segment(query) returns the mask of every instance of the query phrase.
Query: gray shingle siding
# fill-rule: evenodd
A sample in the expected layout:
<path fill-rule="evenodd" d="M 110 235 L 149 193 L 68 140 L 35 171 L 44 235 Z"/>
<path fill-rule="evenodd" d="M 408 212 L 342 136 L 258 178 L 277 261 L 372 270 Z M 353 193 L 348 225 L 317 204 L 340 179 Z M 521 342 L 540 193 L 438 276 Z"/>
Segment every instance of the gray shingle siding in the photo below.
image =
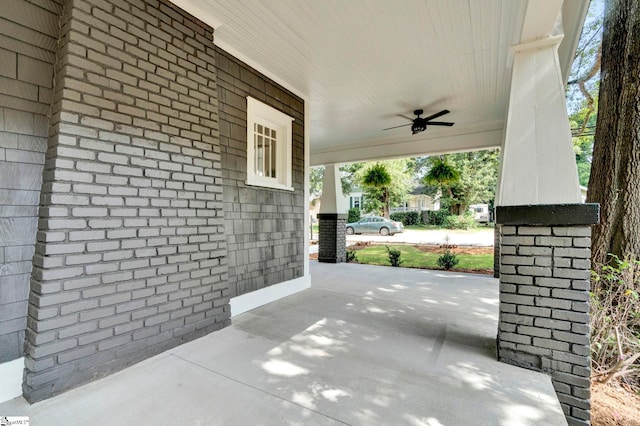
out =
<path fill-rule="evenodd" d="M 218 94 L 225 223 L 228 253 L 230 296 L 237 296 L 303 275 L 304 236 L 304 104 L 302 100 L 221 49 L 216 48 L 218 71 Z M 247 174 L 246 99 L 248 95 L 293 117 L 292 180 L 294 192 L 245 185 Z"/>
<path fill-rule="evenodd" d="M 52 96 L 52 78 L 57 44 L 59 15 L 63 6 L 58 2 L 51 0 L 36 2 L 9 0 L 2 3 L 2 13 L 0 17 L 0 363 L 21 357 L 23 353 L 24 332 L 26 323 L 30 276 L 38 223 L 38 204 L 45 153 L 47 146 L 48 117 Z"/>

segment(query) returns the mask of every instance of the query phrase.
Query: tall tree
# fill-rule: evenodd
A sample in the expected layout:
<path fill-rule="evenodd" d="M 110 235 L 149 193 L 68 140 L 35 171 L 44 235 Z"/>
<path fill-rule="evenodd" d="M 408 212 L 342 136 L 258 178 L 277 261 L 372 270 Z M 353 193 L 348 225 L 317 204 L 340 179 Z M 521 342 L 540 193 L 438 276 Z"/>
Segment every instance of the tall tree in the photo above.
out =
<path fill-rule="evenodd" d="M 465 214 L 469 205 L 483 203 L 491 204 L 495 197 L 499 159 L 497 150 L 487 150 L 445 155 L 431 158 L 431 166 L 423 181 L 427 185 L 435 185 L 442 193 L 442 205 L 449 208 L 451 214 Z"/>
<path fill-rule="evenodd" d="M 601 222 L 592 230 L 592 260 L 595 265 L 606 262 L 609 252 L 622 258 L 629 257 L 640 258 L 640 68 L 640 0 L 611 0 L 605 2 L 605 8 L 601 64 L 602 68 L 594 149 L 587 201 L 599 203 L 601 207 Z"/>
<path fill-rule="evenodd" d="M 391 175 L 389 173 L 386 166 L 380 163 L 375 163 L 366 170 L 362 178 L 362 183 L 365 188 L 372 190 L 376 195 L 374 198 L 380 203 L 384 217 L 389 218 L 389 189 L 392 183 Z"/>
<path fill-rule="evenodd" d="M 426 185 L 430 185 L 441 191 L 446 191 L 448 194 L 450 199 L 454 199 L 453 189 L 453 185 L 457 183 L 460 179 L 460 172 L 448 162 L 446 156 L 442 155 L 443 156 L 430 157 L 430 162 L 429 169 L 424 178 L 423 181 Z"/>
<path fill-rule="evenodd" d="M 323 182 L 323 177 L 326 166 L 320 166 L 310 167 L 309 179 L 310 181 L 310 196 L 314 199 L 319 198 L 322 192 Z"/>
<path fill-rule="evenodd" d="M 405 201 L 407 194 L 412 186 L 413 182 L 413 175 L 410 160 L 404 159 L 399 159 L 395 160 L 386 160 L 373 163 L 364 163 L 361 168 L 356 171 L 354 175 L 354 181 L 363 187 L 364 211 L 376 211 L 381 212 L 385 217 L 389 218 L 389 208 Z M 382 174 L 383 170 L 390 176 L 390 183 L 386 185 L 381 185 L 373 184 L 373 182 L 385 180 Z"/>

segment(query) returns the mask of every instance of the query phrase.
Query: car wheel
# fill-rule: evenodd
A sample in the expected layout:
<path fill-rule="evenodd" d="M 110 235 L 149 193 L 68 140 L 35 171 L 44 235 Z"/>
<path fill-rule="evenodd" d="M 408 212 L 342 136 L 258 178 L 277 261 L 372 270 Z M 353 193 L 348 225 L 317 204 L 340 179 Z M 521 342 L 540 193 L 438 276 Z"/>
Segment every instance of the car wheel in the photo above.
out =
<path fill-rule="evenodd" d="M 389 234 L 389 229 L 385 227 L 382 227 L 379 232 L 381 236 L 388 236 Z"/>
<path fill-rule="evenodd" d="M 346 234 L 349 235 L 353 235 L 354 233 L 354 229 L 351 227 L 347 227 L 346 230 Z"/>

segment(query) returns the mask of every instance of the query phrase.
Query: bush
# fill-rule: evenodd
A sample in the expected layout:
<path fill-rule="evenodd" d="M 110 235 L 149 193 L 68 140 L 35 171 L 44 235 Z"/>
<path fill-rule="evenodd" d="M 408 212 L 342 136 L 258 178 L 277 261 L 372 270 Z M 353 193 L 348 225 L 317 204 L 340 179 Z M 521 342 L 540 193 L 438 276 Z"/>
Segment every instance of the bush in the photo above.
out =
<path fill-rule="evenodd" d="M 347 223 L 351 223 L 359 221 L 361 217 L 361 212 L 359 208 L 351 208 L 348 210 L 348 214 Z"/>
<path fill-rule="evenodd" d="M 419 217 L 419 224 L 423 224 L 425 225 L 429 224 L 429 214 L 430 212 L 426 210 L 422 211 L 421 210 Z"/>
<path fill-rule="evenodd" d="M 640 387 L 640 371 L 637 360 L 640 359 L 640 296 L 637 291 L 640 286 L 640 276 L 637 271 L 640 270 L 640 261 L 633 259 L 624 260 L 610 253 L 610 263 L 603 265 L 595 265 L 591 281 L 591 357 L 594 373 L 593 377 L 597 380 L 604 383 L 616 377 L 622 378 L 626 383 L 636 387 Z"/>
<path fill-rule="evenodd" d="M 402 222 L 404 226 L 411 225 L 416 225 L 420 224 L 419 219 L 419 212 L 397 212 L 399 213 L 394 213 L 390 215 L 390 220 Z"/>
<path fill-rule="evenodd" d="M 395 249 L 391 249 L 387 246 L 385 246 L 387 250 L 390 264 L 394 267 L 399 267 L 404 262 L 399 258 L 401 257 L 401 253 L 399 250 Z"/>
<path fill-rule="evenodd" d="M 463 215 L 459 216 L 455 215 L 450 215 L 445 219 L 444 226 L 449 229 L 460 229 L 465 230 L 475 228 L 476 224 L 473 216 L 469 215 Z"/>
<path fill-rule="evenodd" d="M 432 211 L 429 212 L 428 216 L 428 220 L 429 224 L 432 224 L 438 226 L 443 226 L 445 223 L 446 218 L 450 216 L 449 210 L 443 209 L 442 210 Z"/>
<path fill-rule="evenodd" d="M 357 255 L 355 250 L 347 250 L 346 253 L 346 262 L 349 263 L 357 263 Z"/>
<path fill-rule="evenodd" d="M 438 266 L 445 270 L 449 270 L 454 267 L 460 262 L 456 255 L 449 250 L 446 250 L 438 259 Z"/>

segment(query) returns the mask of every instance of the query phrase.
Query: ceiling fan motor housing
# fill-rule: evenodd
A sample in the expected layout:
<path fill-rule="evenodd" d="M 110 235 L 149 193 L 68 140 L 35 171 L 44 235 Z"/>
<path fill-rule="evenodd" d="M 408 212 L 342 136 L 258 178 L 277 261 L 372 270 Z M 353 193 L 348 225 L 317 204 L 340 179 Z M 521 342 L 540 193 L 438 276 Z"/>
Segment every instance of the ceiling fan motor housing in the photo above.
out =
<path fill-rule="evenodd" d="M 425 119 L 420 117 L 417 117 L 413 122 L 412 127 L 411 125 L 412 134 L 416 134 L 425 131 L 427 127 L 427 123 Z"/>

